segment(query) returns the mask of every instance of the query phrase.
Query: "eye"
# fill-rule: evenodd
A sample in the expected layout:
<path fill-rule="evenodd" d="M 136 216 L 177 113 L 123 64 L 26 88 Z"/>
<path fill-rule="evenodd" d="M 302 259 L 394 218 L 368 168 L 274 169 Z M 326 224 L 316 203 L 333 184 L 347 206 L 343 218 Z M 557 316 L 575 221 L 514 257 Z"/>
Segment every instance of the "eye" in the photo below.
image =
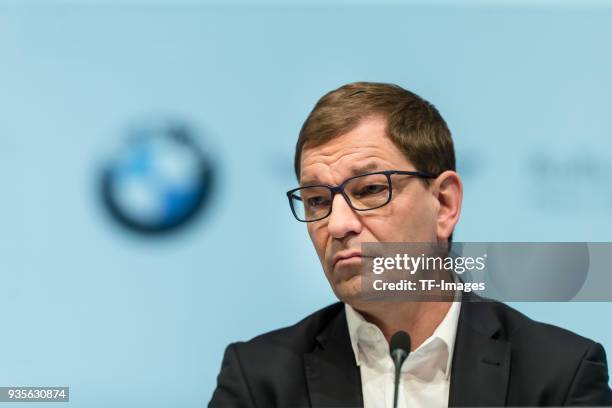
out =
<path fill-rule="evenodd" d="M 362 186 L 360 189 L 355 192 L 355 197 L 359 198 L 364 197 L 366 197 L 379 194 L 386 192 L 387 188 L 387 185 L 383 184 L 370 184 L 368 185 Z"/>
<path fill-rule="evenodd" d="M 315 197 L 310 197 L 306 200 L 307 206 L 313 208 L 315 207 L 326 206 L 330 203 L 328 197 L 322 196 L 313 196 Z"/>

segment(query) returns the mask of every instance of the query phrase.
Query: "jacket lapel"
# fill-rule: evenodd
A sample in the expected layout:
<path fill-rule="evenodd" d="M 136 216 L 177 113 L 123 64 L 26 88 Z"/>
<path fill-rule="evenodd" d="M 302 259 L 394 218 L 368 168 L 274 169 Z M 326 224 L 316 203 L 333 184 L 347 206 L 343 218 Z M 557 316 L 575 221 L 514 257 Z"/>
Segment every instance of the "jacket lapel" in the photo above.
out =
<path fill-rule="evenodd" d="M 502 339 L 502 326 L 493 311 L 491 303 L 483 301 L 476 301 L 473 296 L 462 303 L 451 372 L 449 398 L 449 406 L 505 406 L 510 368 L 511 343 Z"/>
<path fill-rule="evenodd" d="M 449 397 L 449 406 L 505 406 L 510 369 L 511 343 L 503 339 L 502 326 L 491 308 L 491 304 L 485 301 L 479 301 L 475 295 L 469 295 L 462 304 L 456 338 L 451 373 Z M 315 408 L 344 407 L 363 407 L 363 401 L 360 372 L 356 363 L 350 341 L 344 308 L 342 309 L 324 330 L 316 337 L 317 343 L 313 351 L 304 355 L 305 374 L 311 406 Z"/>
<path fill-rule="evenodd" d="M 355 360 L 350 341 L 344 308 L 342 309 L 326 328 L 317 337 L 317 343 L 313 351 L 304 355 L 304 362 L 308 391 L 312 408 L 335 407 L 363 407 L 363 403 L 360 372 Z"/>

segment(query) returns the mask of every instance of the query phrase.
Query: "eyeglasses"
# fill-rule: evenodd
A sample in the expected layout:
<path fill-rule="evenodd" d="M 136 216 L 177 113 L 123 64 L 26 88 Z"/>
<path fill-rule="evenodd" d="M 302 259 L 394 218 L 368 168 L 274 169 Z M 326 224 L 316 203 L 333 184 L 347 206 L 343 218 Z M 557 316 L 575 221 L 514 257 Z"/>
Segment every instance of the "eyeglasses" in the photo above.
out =
<path fill-rule="evenodd" d="M 298 221 L 305 222 L 312 222 L 326 218 L 331 214 L 333 197 L 340 192 L 351 208 L 357 211 L 365 211 L 379 208 L 389 203 L 392 197 L 392 175 L 403 175 L 429 179 L 438 177 L 430 173 L 415 171 L 405 171 L 390 170 L 370 173 L 348 178 L 338 186 L 318 185 L 312 185 L 293 189 L 287 192 L 289 203 L 293 214 Z"/>

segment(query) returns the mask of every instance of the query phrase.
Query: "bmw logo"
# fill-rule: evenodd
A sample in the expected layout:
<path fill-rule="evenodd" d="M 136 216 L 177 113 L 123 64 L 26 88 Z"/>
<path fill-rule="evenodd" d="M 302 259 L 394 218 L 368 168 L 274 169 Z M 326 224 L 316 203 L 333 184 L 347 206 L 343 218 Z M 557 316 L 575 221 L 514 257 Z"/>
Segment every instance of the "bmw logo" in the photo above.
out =
<path fill-rule="evenodd" d="M 139 127 L 129 133 L 125 143 L 103 169 L 101 181 L 101 191 L 103 203 L 113 217 L 124 226 L 134 231 L 150 234 L 159 234 L 174 230 L 190 221 L 202 208 L 211 194 L 213 179 L 212 165 L 194 139 L 188 127 L 179 123 L 159 123 Z"/>

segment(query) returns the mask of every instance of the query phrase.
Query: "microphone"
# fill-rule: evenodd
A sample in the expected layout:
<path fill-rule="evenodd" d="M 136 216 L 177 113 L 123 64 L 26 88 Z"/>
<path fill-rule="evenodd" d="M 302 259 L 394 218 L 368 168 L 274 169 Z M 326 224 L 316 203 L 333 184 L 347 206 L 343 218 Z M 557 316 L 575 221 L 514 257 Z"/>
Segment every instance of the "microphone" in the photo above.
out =
<path fill-rule="evenodd" d="M 404 331 L 398 331 L 390 338 L 390 354 L 395 366 L 395 375 L 394 398 L 393 408 L 397 408 L 399 380 L 401 367 L 404 362 L 410 353 L 411 343 L 410 336 Z"/>

